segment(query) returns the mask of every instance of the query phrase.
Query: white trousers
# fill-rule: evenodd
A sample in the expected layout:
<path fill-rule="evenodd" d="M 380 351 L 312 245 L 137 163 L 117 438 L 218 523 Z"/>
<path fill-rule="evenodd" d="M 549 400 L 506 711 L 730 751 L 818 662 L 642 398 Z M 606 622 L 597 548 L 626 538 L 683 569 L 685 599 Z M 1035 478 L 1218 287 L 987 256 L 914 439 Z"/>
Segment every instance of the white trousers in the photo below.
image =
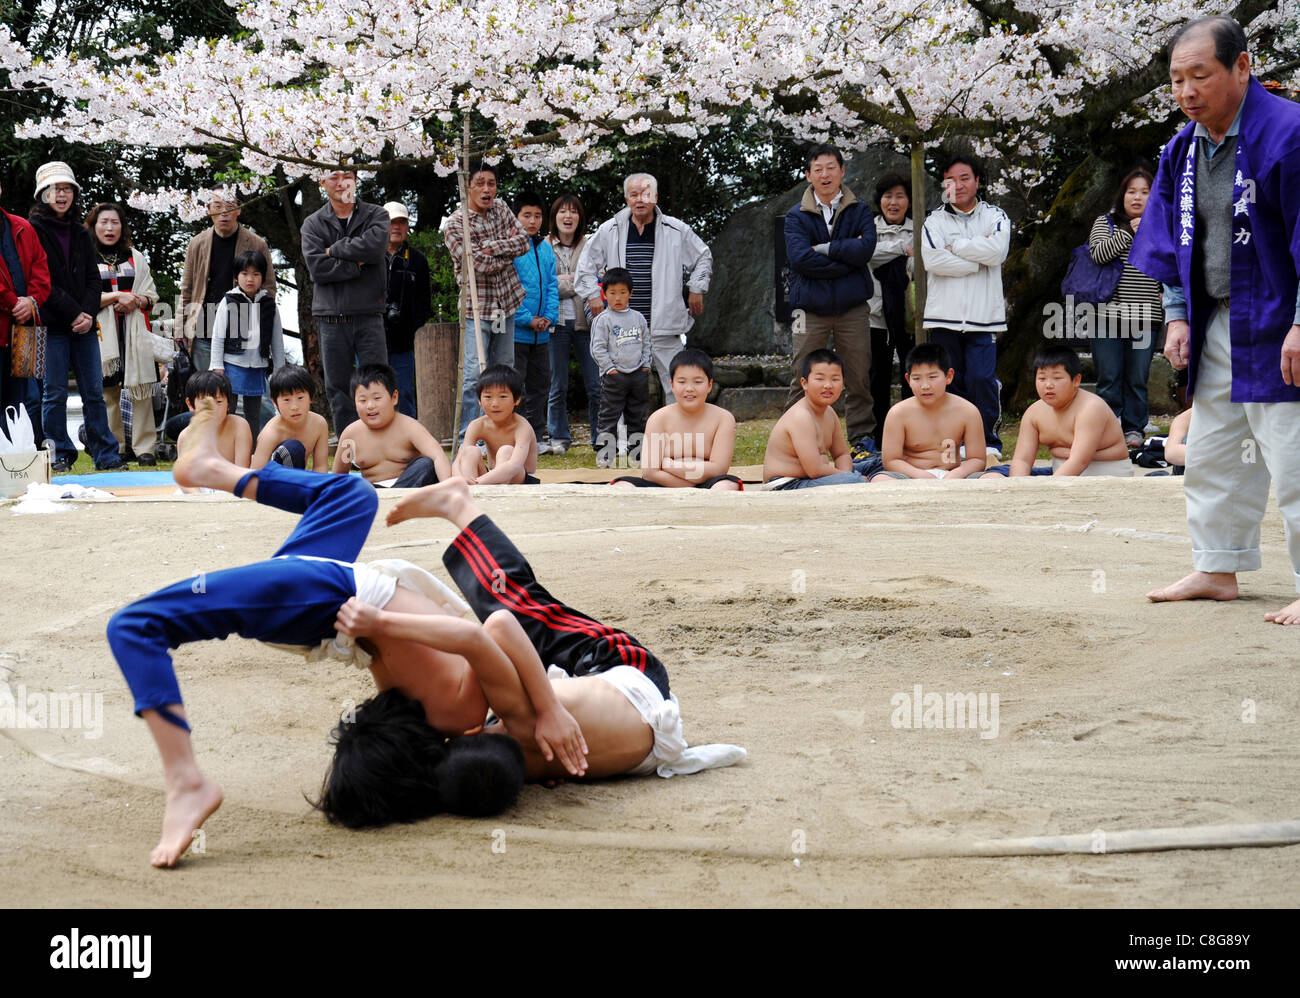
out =
<path fill-rule="evenodd" d="M 1297 589 L 1300 593 L 1300 403 L 1231 403 L 1229 311 L 1217 305 L 1210 319 L 1198 373 L 1188 438 L 1185 492 L 1188 526 L 1193 546 L 1194 567 L 1197 571 L 1227 573 L 1260 569 L 1261 522 L 1268 502 L 1270 481 L 1275 482 L 1277 502 L 1285 522 L 1287 542 Z"/>

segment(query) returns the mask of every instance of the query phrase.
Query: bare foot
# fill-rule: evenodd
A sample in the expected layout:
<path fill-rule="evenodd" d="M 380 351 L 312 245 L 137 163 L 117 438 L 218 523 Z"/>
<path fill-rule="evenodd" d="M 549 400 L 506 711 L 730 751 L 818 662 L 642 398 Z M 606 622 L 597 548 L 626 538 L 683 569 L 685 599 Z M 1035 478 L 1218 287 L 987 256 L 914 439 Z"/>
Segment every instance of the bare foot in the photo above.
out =
<path fill-rule="evenodd" d="M 200 777 L 199 782 L 168 791 L 160 841 L 151 854 L 150 861 L 154 867 L 172 867 L 191 844 L 197 831 L 208 817 L 219 807 L 223 800 L 222 791 L 216 783 L 205 777 Z"/>
<path fill-rule="evenodd" d="M 193 417 L 188 428 L 186 448 L 173 467 L 173 476 L 177 483 L 183 487 L 213 486 L 214 473 L 224 462 L 218 447 L 218 437 L 220 424 L 213 399 L 203 398 L 196 401 Z"/>
<path fill-rule="evenodd" d="M 1271 622 L 1284 625 L 1295 625 L 1300 624 L 1300 598 L 1280 610 L 1265 615 L 1265 620 Z"/>
<path fill-rule="evenodd" d="M 1207 599 L 1223 601 L 1231 600 L 1238 597 L 1238 587 L 1235 573 L 1193 572 L 1172 585 L 1146 594 L 1148 599 L 1154 602 L 1175 601 L 1194 599 Z"/>
<path fill-rule="evenodd" d="M 402 498 L 388 514 L 386 520 L 387 525 L 392 526 L 409 519 L 425 517 L 442 517 L 463 528 L 482 512 L 470 496 L 467 484 L 463 478 L 455 477 L 446 481 L 422 488 Z"/>

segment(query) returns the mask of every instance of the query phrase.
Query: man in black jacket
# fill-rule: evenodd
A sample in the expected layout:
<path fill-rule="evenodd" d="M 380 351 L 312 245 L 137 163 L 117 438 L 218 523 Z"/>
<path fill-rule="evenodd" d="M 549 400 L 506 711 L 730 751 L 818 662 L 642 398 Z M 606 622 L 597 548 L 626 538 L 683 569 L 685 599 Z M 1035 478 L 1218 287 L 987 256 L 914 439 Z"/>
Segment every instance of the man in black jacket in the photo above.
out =
<path fill-rule="evenodd" d="M 70 471 L 78 456 L 67 430 L 68 369 L 73 369 L 81 398 L 89 452 L 98 470 L 124 470 L 127 466 L 118 453 L 118 442 L 109 428 L 103 390 L 103 372 L 95 317 L 100 309 L 101 281 L 92 238 L 82 223 L 79 202 L 79 186 L 70 167 L 64 162 L 49 162 L 38 168 L 30 220 L 47 255 L 52 291 L 40 315 L 48 334 L 42 413 L 43 433 L 56 444 L 52 470 L 60 473 Z"/>
<path fill-rule="evenodd" d="M 388 364 L 383 317 L 385 309 L 385 254 L 389 225 L 388 214 L 377 205 L 362 202 L 356 196 L 356 171 L 340 170 L 324 174 L 320 183 L 330 201 L 306 219 L 301 230 L 301 247 L 314 286 L 312 312 L 318 323 L 320 348 L 329 403 L 333 414 L 335 433 L 341 433 L 357 416 L 349 385 L 354 365 Z"/>
<path fill-rule="evenodd" d="M 389 202 L 383 206 L 390 218 L 387 255 L 387 289 L 385 323 L 389 364 L 397 373 L 399 385 L 398 411 L 413 418 L 417 417 L 414 344 L 414 333 L 428 321 L 431 311 L 429 270 L 426 257 L 407 243 L 410 226 L 409 212 L 401 202 Z"/>

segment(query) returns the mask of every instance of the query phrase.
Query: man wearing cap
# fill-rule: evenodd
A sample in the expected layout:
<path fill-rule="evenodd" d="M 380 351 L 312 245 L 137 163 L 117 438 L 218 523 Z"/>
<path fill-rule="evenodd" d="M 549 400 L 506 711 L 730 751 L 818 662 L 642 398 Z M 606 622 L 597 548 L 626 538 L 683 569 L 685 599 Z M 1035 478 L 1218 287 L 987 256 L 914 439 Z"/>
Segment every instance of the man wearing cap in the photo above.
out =
<path fill-rule="evenodd" d="M 406 207 L 399 202 L 388 202 L 383 206 L 389 217 L 385 326 L 389 365 L 397 372 L 399 385 L 398 410 L 414 419 L 417 415 L 414 344 L 414 333 L 427 322 L 431 311 L 429 270 L 426 258 L 407 242 L 411 222 Z"/>
<path fill-rule="evenodd" d="M 118 454 L 118 442 L 109 428 L 103 389 L 103 374 L 96 318 L 100 306 L 101 282 L 93 239 L 82 222 L 83 213 L 79 204 L 80 187 L 66 162 L 46 162 L 37 171 L 33 205 L 29 217 L 44 250 L 50 274 L 50 294 L 40 316 L 47 329 L 46 368 L 42 404 L 42 430 L 55 446 L 53 472 L 70 471 L 79 454 L 67 430 L 68 371 L 73 371 L 81 398 L 88 451 L 98 471 L 124 470 L 128 467 Z"/>
<path fill-rule="evenodd" d="M 223 298 L 236 285 L 232 265 L 236 254 L 248 251 L 260 251 L 270 266 L 272 258 L 267 241 L 239 223 L 240 210 L 234 189 L 214 194 L 207 207 L 212 226 L 191 239 L 187 248 L 180 286 L 180 328 L 191 350 L 196 370 L 206 370 L 210 367 L 211 333 L 217 309 Z M 276 291 L 274 269 L 269 267 L 264 286 L 273 297 Z"/>
<path fill-rule="evenodd" d="M 305 220 L 301 230 L 301 245 L 307 268 L 315 285 L 311 310 L 318 323 L 320 350 L 335 433 L 340 433 L 357 418 L 350 383 L 354 365 L 388 364 L 384 320 L 386 301 L 385 251 L 388 245 L 390 218 L 383 208 L 357 199 L 357 176 L 354 170 L 335 170 L 322 175 L 320 183 L 329 201 Z"/>
<path fill-rule="evenodd" d="M 25 219 L 0 210 L 0 430 L 8 430 L 5 408 L 25 404 L 37 433 L 41 417 L 40 379 L 11 377 L 11 337 L 13 324 L 33 324 L 50 293 L 49 271 L 44 250 L 33 227 Z M 39 444 L 43 438 L 38 434 L 35 441 Z"/>

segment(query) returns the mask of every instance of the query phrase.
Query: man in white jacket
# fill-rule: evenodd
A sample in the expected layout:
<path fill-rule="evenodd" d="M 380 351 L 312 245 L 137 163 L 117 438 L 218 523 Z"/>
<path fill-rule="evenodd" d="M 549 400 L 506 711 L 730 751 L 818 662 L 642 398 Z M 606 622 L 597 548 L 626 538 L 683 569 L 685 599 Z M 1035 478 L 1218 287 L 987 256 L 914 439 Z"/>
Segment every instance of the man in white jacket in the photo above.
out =
<path fill-rule="evenodd" d="M 604 309 L 598 278 L 608 267 L 625 267 L 634 277 L 634 291 L 630 306 L 646 318 L 652 337 L 654 364 L 663 385 L 665 400 L 672 400 L 669 367 L 672 359 L 686 343 L 686 334 L 703 310 L 703 294 L 708 290 L 712 269 L 711 251 L 686 223 L 663 213 L 657 207 L 657 180 L 647 173 L 629 175 L 623 184 L 627 207 L 602 224 L 587 243 L 574 278 L 575 294 L 585 301 L 593 319 Z M 689 306 L 682 299 L 683 274 L 688 278 Z"/>
<path fill-rule="evenodd" d="M 954 364 L 955 376 L 949 390 L 973 403 L 981 413 L 989 457 L 1001 459 L 1001 445 L 995 429 L 1000 415 L 1000 384 L 996 376 L 996 333 L 1007 330 L 1001 271 L 1009 250 L 1011 227 L 1005 212 L 977 197 L 982 170 L 973 158 L 960 153 L 950 159 L 942 175 L 946 204 L 929 214 L 923 228 L 923 261 L 928 279 L 924 324 L 931 342 L 945 346 Z"/>

